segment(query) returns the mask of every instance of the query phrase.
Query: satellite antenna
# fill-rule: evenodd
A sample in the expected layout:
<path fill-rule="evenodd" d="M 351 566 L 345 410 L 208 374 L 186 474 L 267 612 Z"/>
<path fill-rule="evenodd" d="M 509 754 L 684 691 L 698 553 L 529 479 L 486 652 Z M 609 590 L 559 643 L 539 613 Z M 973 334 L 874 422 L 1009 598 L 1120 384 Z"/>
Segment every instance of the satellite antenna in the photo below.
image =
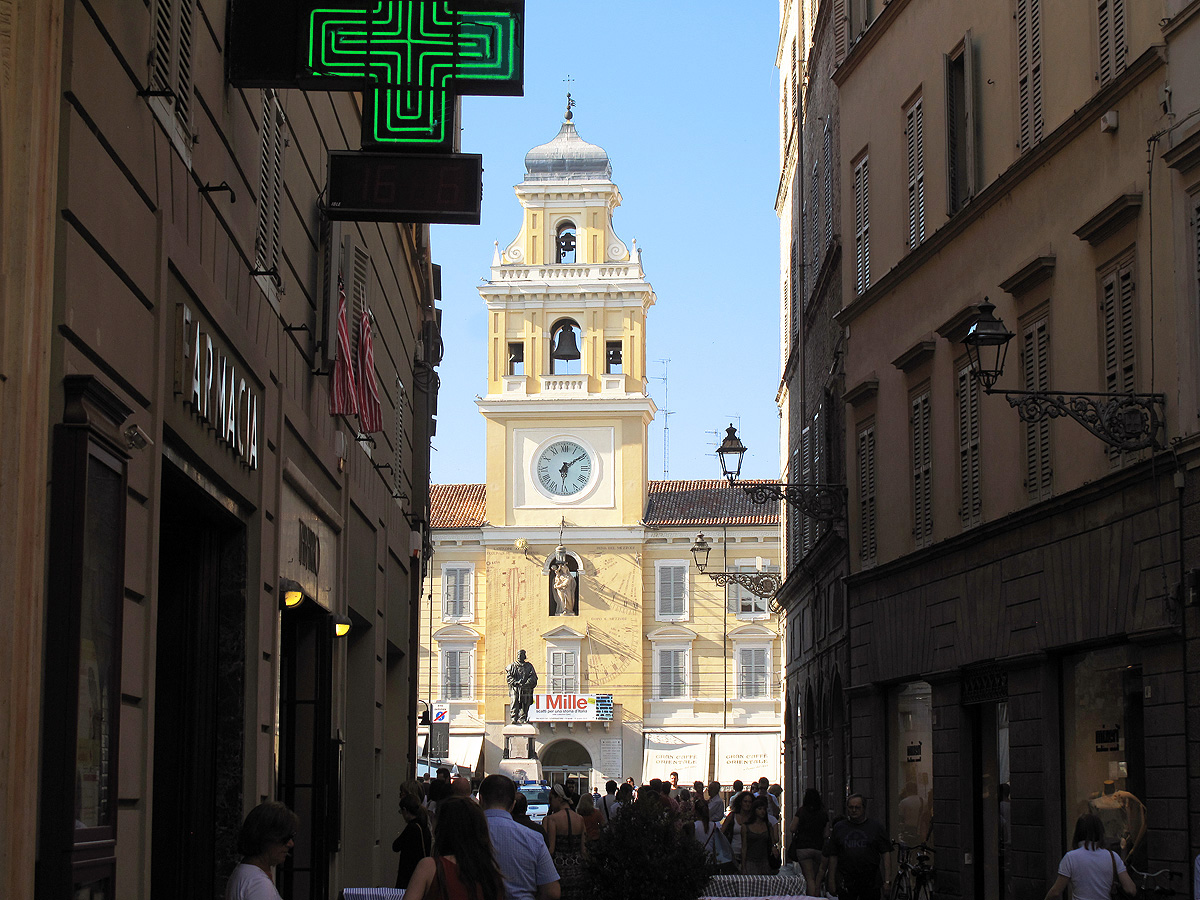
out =
<path fill-rule="evenodd" d="M 663 480 L 669 479 L 669 424 L 670 418 L 674 413 L 669 408 L 669 394 L 668 371 L 670 358 L 654 360 L 664 365 L 664 376 L 652 376 L 650 380 L 661 380 L 664 384 L 663 407 L 660 411 L 664 422 L 664 447 Z"/>

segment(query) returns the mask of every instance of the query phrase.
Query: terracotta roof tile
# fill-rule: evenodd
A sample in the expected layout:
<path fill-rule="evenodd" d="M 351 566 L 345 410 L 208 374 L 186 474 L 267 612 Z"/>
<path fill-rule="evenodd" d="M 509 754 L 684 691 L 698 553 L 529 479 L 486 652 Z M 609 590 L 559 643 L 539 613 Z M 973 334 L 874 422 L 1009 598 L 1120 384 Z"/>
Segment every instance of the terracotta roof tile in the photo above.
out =
<path fill-rule="evenodd" d="M 486 524 L 485 513 L 486 488 L 485 484 L 435 484 L 430 486 L 430 527 L 434 529 L 467 528 L 481 527 Z"/>
<path fill-rule="evenodd" d="M 648 481 L 648 494 L 644 520 L 646 525 L 653 527 L 718 525 L 720 524 L 774 526 L 779 524 L 779 509 L 776 503 L 754 504 L 740 486 L 766 482 L 739 481 L 739 486 L 731 487 L 724 479 L 706 480 Z"/>

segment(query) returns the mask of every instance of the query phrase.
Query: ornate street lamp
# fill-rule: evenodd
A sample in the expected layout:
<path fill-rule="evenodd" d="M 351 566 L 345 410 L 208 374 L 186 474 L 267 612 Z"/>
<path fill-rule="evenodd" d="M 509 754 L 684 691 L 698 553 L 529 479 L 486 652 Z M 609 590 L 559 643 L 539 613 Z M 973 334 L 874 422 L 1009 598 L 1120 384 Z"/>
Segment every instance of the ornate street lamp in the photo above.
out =
<path fill-rule="evenodd" d="M 1107 444 L 1119 450 L 1164 449 L 1159 439 L 1165 417 L 1165 395 L 1161 393 L 1025 391 L 1004 391 L 1004 396 L 1023 422 L 1035 423 L 1068 415 Z M 993 313 L 994 307 L 986 297 L 979 307 L 979 316 L 963 341 L 967 348 L 972 375 L 982 384 L 986 394 L 996 393 L 994 385 L 1002 374 L 1008 344 L 1014 336 Z"/>
<path fill-rule="evenodd" d="M 711 548 L 701 531 L 691 549 L 698 569 L 702 574 L 706 574 L 720 586 L 725 587 L 735 584 L 740 585 L 759 597 L 771 599 L 781 586 L 783 578 L 777 573 L 756 571 L 748 572 L 707 572 L 707 563 Z M 774 612 L 778 610 L 772 605 Z"/>
<path fill-rule="evenodd" d="M 737 436 L 735 427 L 730 423 L 725 437 L 720 446 L 716 451 L 721 464 L 723 475 L 732 485 L 739 475 L 746 448 Z"/>
<path fill-rule="evenodd" d="M 822 521 L 836 521 L 845 517 L 845 485 L 791 482 L 761 482 L 748 485 L 739 485 L 755 504 L 784 501 L 810 518 Z M 733 487 L 740 472 L 741 464 L 746 448 L 737 436 L 735 427 L 730 424 L 726 436 L 717 451 L 725 477 Z"/>

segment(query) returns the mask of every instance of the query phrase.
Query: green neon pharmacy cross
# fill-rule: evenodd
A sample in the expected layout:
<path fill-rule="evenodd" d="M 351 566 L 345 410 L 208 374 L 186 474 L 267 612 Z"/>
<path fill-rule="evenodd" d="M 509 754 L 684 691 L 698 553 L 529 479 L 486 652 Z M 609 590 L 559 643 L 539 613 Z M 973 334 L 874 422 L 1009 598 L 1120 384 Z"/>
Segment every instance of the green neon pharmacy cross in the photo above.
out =
<path fill-rule="evenodd" d="M 374 83 L 364 92 L 363 146 L 384 149 L 451 147 L 455 94 L 521 94 L 523 75 L 523 0 L 461 0 L 455 3 L 442 0 L 319 0 L 308 7 L 306 77 L 321 79 L 339 77 Z"/>

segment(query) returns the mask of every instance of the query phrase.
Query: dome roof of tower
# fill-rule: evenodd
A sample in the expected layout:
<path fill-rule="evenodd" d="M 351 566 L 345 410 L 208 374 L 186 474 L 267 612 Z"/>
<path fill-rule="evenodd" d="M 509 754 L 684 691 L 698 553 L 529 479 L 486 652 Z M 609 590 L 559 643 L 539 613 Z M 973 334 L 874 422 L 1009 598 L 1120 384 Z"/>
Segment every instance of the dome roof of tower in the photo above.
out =
<path fill-rule="evenodd" d="M 606 151 L 600 147 L 585 141 L 580 137 L 571 121 L 564 121 L 558 134 L 549 142 L 532 148 L 525 156 L 526 181 L 611 180 L 611 164 Z"/>

